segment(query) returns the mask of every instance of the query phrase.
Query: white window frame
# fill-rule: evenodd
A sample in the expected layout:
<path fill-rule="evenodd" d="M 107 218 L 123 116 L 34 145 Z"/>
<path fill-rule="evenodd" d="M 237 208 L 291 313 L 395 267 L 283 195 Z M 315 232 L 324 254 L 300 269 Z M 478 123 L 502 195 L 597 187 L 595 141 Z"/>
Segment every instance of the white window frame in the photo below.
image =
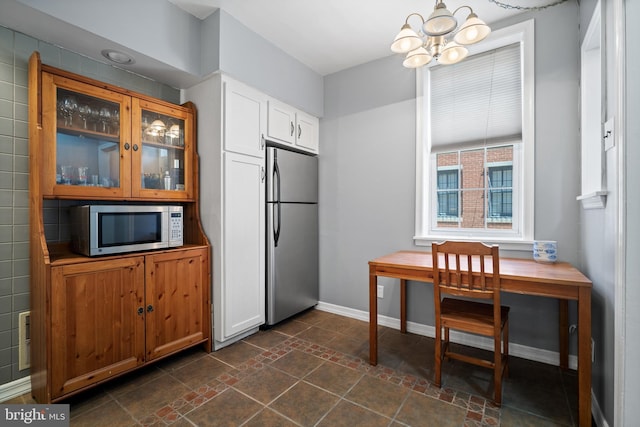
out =
<path fill-rule="evenodd" d="M 428 68 L 416 71 L 416 206 L 414 243 L 419 246 L 430 246 L 432 242 L 447 240 L 475 240 L 493 244 L 498 244 L 504 249 L 524 250 L 529 248 L 533 241 L 534 231 L 534 188 L 535 122 L 534 118 L 535 96 L 534 55 L 534 20 L 529 20 L 505 28 L 493 31 L 488 38 L 469 49 L 471 55 L 491 50 L 514 43 L 520 43 L 522 64 L 522 143 L 516 144 L 521 146 L 520 167 L 519 176 L 514 178 L 520 180 L 519 204 L 522 208 L 517 219 L 519 226 L 516 233 L 508 234 L 482 230 L 433 229 L 432 204 L 436 202 L 434 188 L 432 182 L 434 174 L 433 169 L 437 165 L 431 160 L 428 129 L 424 124 L 430 115 L 427 88 Z M 514 150 L 514 163 L 520 161 Z"/>

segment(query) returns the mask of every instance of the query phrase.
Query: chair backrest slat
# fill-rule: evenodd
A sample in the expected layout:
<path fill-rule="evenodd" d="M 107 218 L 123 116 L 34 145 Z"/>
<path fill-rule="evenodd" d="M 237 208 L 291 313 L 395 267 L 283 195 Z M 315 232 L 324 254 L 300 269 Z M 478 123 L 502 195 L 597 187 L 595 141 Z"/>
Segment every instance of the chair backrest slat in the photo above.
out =
<path fill-rule="evenodd" d="M 441 243 L 432 243 L 434 274 L 434 287 L 438 287 L 437 294 L 444 293 L 474 298 L 491 299 L 496 299 L 495 294 L 499 294 L 500 285 L 499 264 L 499 250 L 497 245 L 489 246 L 480 242 L 445 242 Z M 487 261 L 491 261 L 488 267 Z"/>

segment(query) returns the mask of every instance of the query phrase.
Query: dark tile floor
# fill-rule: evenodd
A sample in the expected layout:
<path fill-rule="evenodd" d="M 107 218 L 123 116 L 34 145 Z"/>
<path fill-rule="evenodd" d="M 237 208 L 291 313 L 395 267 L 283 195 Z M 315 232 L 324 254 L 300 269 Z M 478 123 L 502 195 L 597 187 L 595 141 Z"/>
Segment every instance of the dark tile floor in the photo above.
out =
<path fill-rule="evenodd" d="M 490 371 L 454 361 L 444 363 L 443 389 L 433 387 L 433 339 L 411 334 L 403 334 L 386 327 L 379 327 L 379 364 L 375 367 L 368 365 L 368 323 L 317 310 L 311 310 L 268 330 L 262 331 L 222 350 L 207 355 L 200 347 L 189 350 L 71 398 L 71 426 L 103 426 L 332 426 L 572 426 L 576 424 L 576 377 L 574 371 L 564 372 L 557 367 L 511 357 L 510 376 L 504 384 L 502 408 L 492 405 L 493 388 Z M 23 396 L 6 403 L 34 403 L 29 396 Z"/>

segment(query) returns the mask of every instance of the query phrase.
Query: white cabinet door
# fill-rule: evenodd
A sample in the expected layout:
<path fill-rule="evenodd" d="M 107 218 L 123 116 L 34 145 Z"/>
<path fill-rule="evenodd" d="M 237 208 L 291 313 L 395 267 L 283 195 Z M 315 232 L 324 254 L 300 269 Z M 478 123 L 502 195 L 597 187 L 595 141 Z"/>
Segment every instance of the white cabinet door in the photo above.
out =
<path fill-rule="evenodd" d="M 298 111 L 296 115 L 297 126 L 296 131 L 296 145 L 303 149 L 316 153 L 318 152 L 319 138 L 319 119 L 302 112 Z"/>
<path fill-rule="evenodd" d="M 223 83 L 224 89 L 223 128 L 224 150 L 259 157 L 264 157 L 266 114 L 267 104 L 265 95 L 249 87 L 235 81 L 224 79 Z"/>
<path fill-rule="evenodd" d="M 294 144 L 296 137 L 296 128 L 295 123 L 296 115 L 296 111 L 289 106 L 270 99 L 268 102 L 268 122 L 267 131 L 270 138 L 292 145 Z"/>
<path fill-rule="evenodd" d="M 235 335 L 265 323 L 265 171 L 262 159 L 233 153 L 224 153 L 223 164 L 224 171 L 223 200 L 223 234 L 222 239 L 223 275 L 222 279 L 220 317 L 216 317 L 216 321 L 222 321 L 222 328 L 219 323 L 215 328 L 216 340 L 223 341 Z"/>

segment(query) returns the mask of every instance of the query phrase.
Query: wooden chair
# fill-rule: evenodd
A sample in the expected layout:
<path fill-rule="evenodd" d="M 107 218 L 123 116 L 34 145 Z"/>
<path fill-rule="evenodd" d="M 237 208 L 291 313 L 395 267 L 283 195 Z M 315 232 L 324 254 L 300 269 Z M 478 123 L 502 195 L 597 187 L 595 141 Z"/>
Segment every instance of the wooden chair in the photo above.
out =
<path fill-rule="evenodd" d="M 441 388 L 441 378 L 442 360 L 447 357 L 493 369 L 494 373 L 494 400 L 497 405 L 501 405 L 502 385 L 502 377 L 508 373 L 508 319 L 509 307 L 500 306 L 499 246 L 488 246 L 479 242 L 446 242 L 432 244 L 434 280 L 435 326 L 435 384 Z M 493 360 L 487 360 L 451 351 L 449 336 L 450 329 L 491 337 L 494 341 Z M 444 294 L 467 299 L 451 298 L 443 298 Z M 472 301 L 476 299 L 485 300 L 489 303 Z M 444 342 L 441 336 L 444 328 Z M 484 264 L 486 256 L 488 263 Z"/>

